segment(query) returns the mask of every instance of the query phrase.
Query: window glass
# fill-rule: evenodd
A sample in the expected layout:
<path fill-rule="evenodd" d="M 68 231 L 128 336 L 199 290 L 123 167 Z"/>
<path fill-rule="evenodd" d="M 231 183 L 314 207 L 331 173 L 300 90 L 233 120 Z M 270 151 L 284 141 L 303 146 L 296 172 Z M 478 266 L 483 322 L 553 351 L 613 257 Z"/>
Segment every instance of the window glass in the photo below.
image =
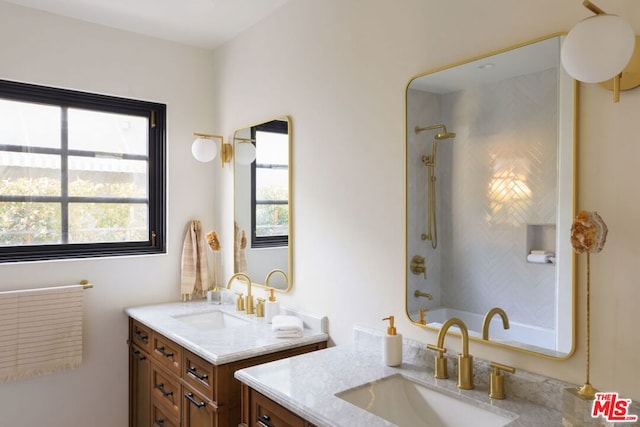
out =
<path fill-rule="evenodd" d="M 126 255 L 165 252 L 165 105 L 5 81 L 0 81 L 0 262 L 77 257 Z"/>

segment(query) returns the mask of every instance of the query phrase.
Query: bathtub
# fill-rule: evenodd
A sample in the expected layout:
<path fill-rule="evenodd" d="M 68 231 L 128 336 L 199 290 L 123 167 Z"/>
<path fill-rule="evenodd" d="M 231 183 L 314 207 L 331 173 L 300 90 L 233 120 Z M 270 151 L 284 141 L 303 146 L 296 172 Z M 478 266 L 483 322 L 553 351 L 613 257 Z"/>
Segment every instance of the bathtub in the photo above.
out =
<path fill-rule="evenodd" d="M 503 329 L 501 316 L 497 315 L 492 318 L 489 330 L 489 336 L 490 340 L 507 344 L 517 343 L 516 346 L 521 347 L 538 347 L 550 350 L 556 350 L 555 339 L 555 335 L 553 330 L 511 321 L 509 321 L 511 328 L 507 330 Z M 425 314 L 425 318 L 428 326 L 432 326 L 438 328 L 449 318 L 456 317 L 462 320 L 467 326 L 470 336 L 481 338 L 484 315 L 443 307 L 440 307 L 428 310 Z M 459 332 L 459 328 L 454 325 L 450 330 Z M 418 318 L 417 313 L 412 316 L 413 320 Z"/>

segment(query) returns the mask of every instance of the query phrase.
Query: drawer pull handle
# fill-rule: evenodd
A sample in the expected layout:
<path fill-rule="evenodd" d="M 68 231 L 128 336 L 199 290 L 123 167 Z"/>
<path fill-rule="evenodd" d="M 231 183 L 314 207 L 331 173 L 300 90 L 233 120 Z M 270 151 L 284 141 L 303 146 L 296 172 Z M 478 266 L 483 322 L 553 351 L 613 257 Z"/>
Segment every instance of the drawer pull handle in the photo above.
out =
<path fill-rule="evenodd" d="M 272 423 L 270 421 L 270 417 L 267 415 L 262 415 L 264 416 L 260 416 L 257 420 L 257 423 L 258 427 L 274 427 Z"/>
<path fill-rule="evenodd" d="M 173 391 L 169 391 L 165 390 L 163 382 L 155 385 L 155 389 L 156 387 L 163 395 L 165 397 L 172 395 L 173 395 Z"/>
<path fill-rule="evenodd" d="M 206 403 L 202 401 L 198 402 L 198 401 L 194 399 L 194 397 L 193 393 L 189 392 L 185 394 L 185 397 L 193 404 L 197 407 L 200 408 L 204 407 L 206 404 Z"/>
<path fill-rule="evenodd" d="M 148 342 L 148 335 L 143 334 L 140 330 L 136 330 L 134 334 L 137 339 L 141 341 Z"/>
<path fill-rule="evenodd" d="M 136 350 L 135 349 L 132 353 L 135 358 L 139 361 L 147 360 L 146 359 L 146 358 L 140 351 Z"/>
<path fill-rule="evenodd" d="M 157 351 L 162 354 L 165 358 L 171 358 L 173 357 L 173 353 L 171 352 L 166 352 L 164 346 L 162 347 L 156 347 L 156 351 Z"/>
<path fill-rule="evenodd" d="M 198 375 L 196 367 L 190 367 L 187 369 L 187 373 L 199 380 L 204 382 L 205 381 L 208 379 L 208 375 L 206 374 Z"/>
<path fill-rule="evenodd" d="M 159 427 L 163 427 L 164 425 L 164 420 L 160 419 L 159 420 L 155 420 L 154 424 Z"/>

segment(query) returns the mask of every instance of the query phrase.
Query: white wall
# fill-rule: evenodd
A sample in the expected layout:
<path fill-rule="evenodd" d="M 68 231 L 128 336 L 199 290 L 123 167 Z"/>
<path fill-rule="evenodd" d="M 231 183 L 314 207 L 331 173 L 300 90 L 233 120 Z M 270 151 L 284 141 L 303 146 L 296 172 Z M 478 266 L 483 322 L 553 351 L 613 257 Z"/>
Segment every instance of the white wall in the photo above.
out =
<path fill-rule="evenodd" d="M 213 226 L 213 166 L 194 162 L 190 153 L 193 131 L 214 133 L 212 85 L 214 79 L 210 52 L 37 12 L 0 2 L 0 78 L 167 103 L 168 139 L 168 254 L 155 256 L 0 265 L 0 290 L 71 284 L 86 278 L 96 285 L 85 293 L 86 311 L 84 361 L 82 367 L 76 370 L 43 377 L 0 384 L 0 425 L 18 427 L 126 426 L 128 422 L 127 395 L 127 319 L 122 310 L 129 306 L 179 299 L 180 254 L 186 223 L 193 218 L 201 219 L 206 230 Z"/>
<path fill-rule="evenodd" d="M 385 0 L 292 0 L 275 14 L 216 51 L 215 81 L 219 120 L 225 132 L 278 114 L 290 114 L 293 122 L 294 228 L 294 291 L 280 300 L 305 310 L 329 315 L 331 338 L 338 344 L 350 342 L 353 323 L 384 327 L 381 318 L 392 313 L 399 317 L 398 327 L 406 336 L 426 342 L 434 342 L 434 333 L 410 326 L 404 314 L 405 284 L 404 114 L 405 88 L 412 75 L 552 33 L 567 30 L 590 13 L 577 2 L 542 0 L 534 2 L 455 0 L 407 0 L 390 2 Z M 605 250 L 592 258 L 592 382 L 598 389 L 615 391 L 640 400 L 640 340 L 634 326 L 640 323 L 640 290 L 636 276 L 640 234 L 640 197 L 637 190 L 638 172 L 636 160 L 640 154 L 636 116 L 640 108 L 640 90 L 624 93 L 620 104 L 611 103 L 611 93 L 595 85 L 583 85 L 580 103 L 579 208 L 599 211 L 611 229 Z M 472 342 L 472 354 L 579 384 L 585 382 L 585 295 L 580 291 L 577 312 L 579 322 L 576 354 L 567 361 L 553 361 Z M 640 34 L 640 4 L 634 0 L 600 0 L 599 7 L 629 19 Z M 226 170 L 217 177 L 223 182 L 218 212 L 225 230 L 232 230 L 232 218 L 225 207 L 230 201 L 231 174 Z M 584 290 L 585 259 L 579 258 L 579 284 Z M 459 348 L 453 337 L 448 347 Z"/>
<path fill-rule="evenodd" d="M 291 114 L 293 121 L 294 190 L 294 292 L 282 297 L 283 303 L 330 316 L 331 335 L 337 344 L 350 342 L 354 322 L 382 327 L 381 317 L 395 313 L 400 331 L 411 338 L 433 343 L 435 334 L 409 325 L 404 315 L 404 92 L 411 75 L 543 35 L 565 30 L 589 13 L 578 2 L 491 0 L 487 1 L 387 0 L 293 0 L 274 15 L 216 52 L 214 68 L 205 52 L 0 3 L 0 78 L 11 79 L 167 102 L 169 118 L 169 253 L 165 256 L 57 262 L 0 266 L 0 290 L 69 283 L 88 277 L 97 287 L 87 292 L 86 352 L 83 367 L 74 371 L 0 385 L 0 424 L 14 426 L 125 426 L 127 417 L 127 359 L 125 306 L 178 299 L 179 257 L 184 227 L 193 216 L 201 218 L 207 230 L 215 222 L 225 246 L 231 247 L 233 223 L 232 168 L 195 164 L 188 153 L 192 131 L 232 134 L 233 129 L 281 114 Z M 595 85 L 584 85 L 581 99 L 579 207 L 599 211 L 611 228 L 605 251 L 593 256 L 592 384 L 640 400 L 640 342 L 634 326 L 640 323 L 640 295 L 635 266 L 640 254 L 640 200 L 637 194 L 639 143 L 635 124 L 640 106 L 640 90 L 623 94 L 620 104 L 611 103 L 611 93 Z M 580 293 L 578 313 L 580 338 L 575 356 L 567 361 L 552 361 L 472 343 L 474 355 L 579 383 L 584 382 L 584 293 Z M 600 0 L 599 7 L 628 18 L 640 34 L 640 5 L 634 0 Z M 585 264 L 580 258 L 580 283 L 584 288 Z M 446 339 L 453 351 L 460 346 L 450 338 Z"/>

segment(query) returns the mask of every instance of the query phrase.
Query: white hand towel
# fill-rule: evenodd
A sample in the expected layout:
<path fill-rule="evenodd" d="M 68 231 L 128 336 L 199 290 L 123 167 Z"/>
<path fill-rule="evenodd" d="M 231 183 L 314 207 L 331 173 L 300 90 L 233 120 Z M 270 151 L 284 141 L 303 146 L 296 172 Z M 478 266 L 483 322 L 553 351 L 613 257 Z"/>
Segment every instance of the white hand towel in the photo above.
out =
<path fill-rule="evenodd" d="M 286 315 L 275 315 L 272 320 L 272 330 L 276 338 L 295 338 L 302 337 L 303 335 L 304 326 L 302 320 L 294 316 Z"/>
<path fill-rule="evenodd" d="M 527 257 L 527 261 L 531 263 L 540 263 L 544 264 L 545 263 L 549 263 L 549 255 L 548 255 L 529 254 Z"/>
<path fill-rule="evenodd" d="M 553 256 L 555 255 L 553 251 L 545 250 L 532 250 L 531 249 L 530 254 L 537 255 L 542 255 Z"/>

